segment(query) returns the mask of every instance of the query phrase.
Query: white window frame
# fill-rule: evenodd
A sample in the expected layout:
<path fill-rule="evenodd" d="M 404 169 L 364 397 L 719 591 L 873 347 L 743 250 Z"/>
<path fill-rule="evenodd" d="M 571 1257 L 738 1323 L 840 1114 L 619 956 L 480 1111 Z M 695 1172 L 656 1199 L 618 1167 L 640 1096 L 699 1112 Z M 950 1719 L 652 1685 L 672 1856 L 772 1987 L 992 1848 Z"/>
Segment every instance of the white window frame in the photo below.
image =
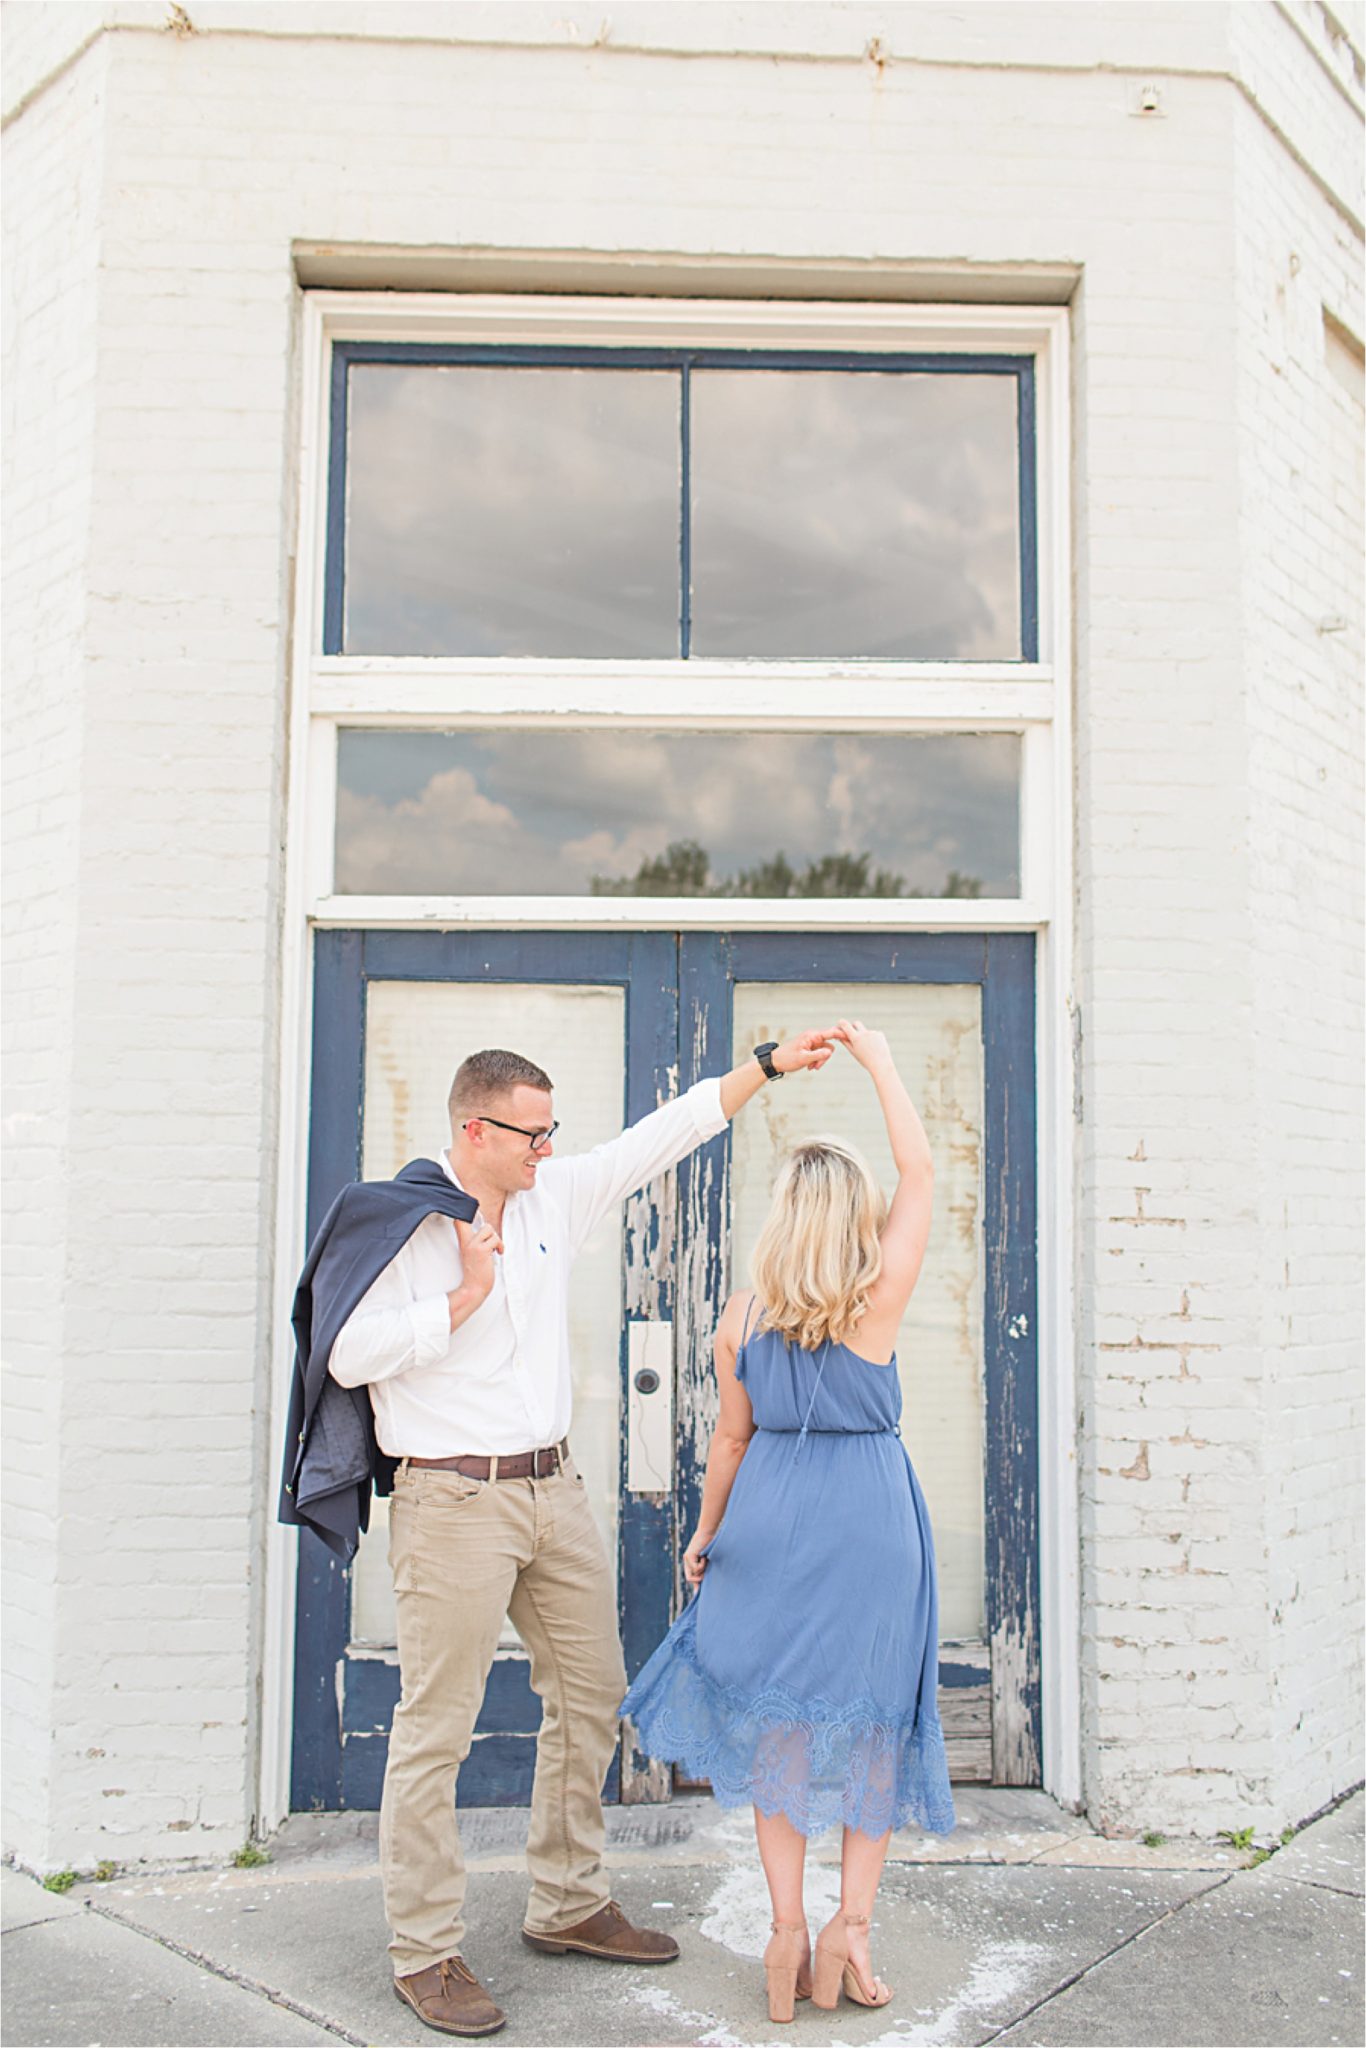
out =
<path fill-rule="evenodd" d="M 1076 1476 L 1070 1267 L 1073 1133 L 1071 604 L 1069 311 L 1047 307 L 308 291 L 302 296 L 294 601 L 289 669 L 289 787 L 282 945 L 281 1163 L 275 1330 L 287 1333 L 290 1292 L 304 1249 L 312 932 L 323 928 L 609 930 L 640 928 L 1036 932 L 1040 1255 L 1040 1473 L 1045 1787 L 1070 1805 L 1080 1798 Z M 354 340 L 639 347 L 651 345 L 1031 355 L 1035 372 L 1038 660 L 1030 663 L 685 660 L 609 661 L 322 655 L 332 345 Z M 493 727 L 561 730 L 624 722 L 653 730 L 840 730 L 918 734 L 1012 731 L 1021 734 L 1021 892 L 1019 897 L 864 901 L 337 895 L 333 887 L 337 737 L 342 726 L 439 731 Z M 264 1826 L 288 1812 L 295 1544 L 277 1527 L 268 1542 L 265 1693 L 259 1811 Z M 274 1366 L 276 1421 L 285 1415 L 291 1361 L 282 1335 Z"/>

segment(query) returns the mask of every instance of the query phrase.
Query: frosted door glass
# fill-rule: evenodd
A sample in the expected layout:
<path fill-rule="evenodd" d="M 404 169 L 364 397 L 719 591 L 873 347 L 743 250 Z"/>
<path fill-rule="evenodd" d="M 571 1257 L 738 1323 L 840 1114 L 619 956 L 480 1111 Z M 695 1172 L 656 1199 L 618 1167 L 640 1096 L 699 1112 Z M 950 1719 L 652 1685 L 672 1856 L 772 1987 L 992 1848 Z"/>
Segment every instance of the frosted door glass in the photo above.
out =
<path fill-rule="evenodd" d="M 980 991 L 976 985 L 760 984 L 737 984 L 734 999 L 734 1047 L 737 1061 L 757 1044 L 850 1016 L 884 1031 L 930 1138 L 935 1166 L 934 1212 L 925 1263 L 896 1342 L 903 1398 L 902 1431 L 931 1512 L 939 1571 L 941 1637 L 971 1641 L 984 1636 L 982 1126 L 982 1063 Z M 750 1256 L 766 1215 L 775 1172 L 795 1142 L 821 1135 L 837 1136 L 859 1148 L 889 1195 L 896 1179 L 874 1085 L 847 1053 L 839 1049 L 821 1075 L 772 1082 L 733 1124 L 732 1287 L 748 1284 Z"/>
<path fill-rule="evenodd" d="M 562 1125 L 554 1144 L 557 1156 L 582 1151 L 620 1133 L 624 1119 L 624 992 L 618 988 L 556 985 L 370 982 L 366 1010 L 363 1177 L 388 1178 L 415 1156 L 435 1156 L 450 1142 L 446 1100 L 459 1061 L 474 1050 L 502 1046 L 519 1052 L 543 1067 L 555 1084 L 554 1107 Z M 616 1572 L 619 1428 L 619 1351 L 622 1309 L 622 1224 L 619 1210 L 605 1220 L 577 1257 L 572 1272 L 569 1309 L 574 1394 L 571 1445 Z M 376 1501 L 370 1529 L 361 1544 L 352 1575 L 352 1641 L 373 1647 L 395 1643 L 392 1583 L 387 1561 L 388 1531 L 387 1501 Z M 518 1641 L 509 1622 L 504 1642 Z"/>

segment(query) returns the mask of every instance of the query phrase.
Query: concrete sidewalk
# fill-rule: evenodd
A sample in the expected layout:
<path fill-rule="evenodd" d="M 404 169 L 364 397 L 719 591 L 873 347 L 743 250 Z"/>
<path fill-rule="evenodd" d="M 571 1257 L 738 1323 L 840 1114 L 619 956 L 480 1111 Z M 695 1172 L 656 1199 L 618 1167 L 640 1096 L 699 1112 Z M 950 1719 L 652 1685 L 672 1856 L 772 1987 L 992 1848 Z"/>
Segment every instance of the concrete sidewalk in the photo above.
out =
<path fill-rule="evenodd" d="M 1154 1848 L 1102 1838 L 1042 1793 L 955 1787 L 960 1826 L 950 1838 L 895 1837 L 873 1932 L 876 1965 L 897 1996 L 880 2014 L 844 2004 L 830 2017 L 801 2005 L 792 2028 L 767 2023 L 759 1956 L 767 1933 L 768 1904 L 748 1813 L 723 1813 L 706 1799 L 608 1811 L 613 1888 L 632 1917 L 673 1927 L 684 1948 L 679 1963 L 654 1969 L 536 1956 L 517 1938 L 525 1899 L 523 1811 L 482 1809 L 462 1816 L 471 1873 L 467 1957 L 509 2014 L 508 2048 L 656 2048 L 693 2042 L 718 2048 L 837 2043 L 863 2048 L 994 2043 L 1169 2048 L 1278 2044 L 1354 2048 L 1362 2042 L 1362 1794 L 1354 1794 L 1257 1867 L 1227 1844 L 1180 1841 Z M 295 1817 L 273 1842 L 268 1867 L 118 1877 L 55 1896 L 13 1869 L 4 1874 L 4 2042 L 7 2048 L 292 2048 L 292 2043 L 417 2044 L 441 2040 L 398 2004 L 389 1984 L 372 1815 Z M 837 1834 L 814 1843 L 806 1892 L 814 1925 L 838 1904 Z"/>

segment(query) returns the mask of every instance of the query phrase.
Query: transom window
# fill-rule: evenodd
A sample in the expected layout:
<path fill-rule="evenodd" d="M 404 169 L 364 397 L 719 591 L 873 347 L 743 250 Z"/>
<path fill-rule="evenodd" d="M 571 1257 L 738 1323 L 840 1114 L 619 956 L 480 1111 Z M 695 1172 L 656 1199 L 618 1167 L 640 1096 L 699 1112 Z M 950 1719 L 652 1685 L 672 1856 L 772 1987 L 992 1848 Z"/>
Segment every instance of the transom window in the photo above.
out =
<path fill-rule="evenodd" d="M 1031 357 L 750 351 L 436 348 L 341 342 L 334 351 L 325 649 L 328 653 L 404 657 L 946 661 L 1034 661 L 1038 655 L 1033 366 Z"/>
<path fill-rule="evenodd" d="M 1019 740 L 1015 734 L 941 735 L 752 732 L 686 733 L 594 728 L 575 733 L 495 729 L 434 733 L 342 729 L 339 738 L 335 885 L 339 893 L 388 895 L 646 897 L 769 900 L 1019 896 Z"/>
<path fill-rule="evenodd" d="M 325 923 L 824 928 L 931 920 L 936 927 L 1038 924 L 1050 917 L 1069 605 L 1064 529 L 1066 314 L 1030 308 L 326 293 L 306 296 L 314 457 L 305 466 L 301 636 L 308 852 L 301 869 L 311 917 Z"/>

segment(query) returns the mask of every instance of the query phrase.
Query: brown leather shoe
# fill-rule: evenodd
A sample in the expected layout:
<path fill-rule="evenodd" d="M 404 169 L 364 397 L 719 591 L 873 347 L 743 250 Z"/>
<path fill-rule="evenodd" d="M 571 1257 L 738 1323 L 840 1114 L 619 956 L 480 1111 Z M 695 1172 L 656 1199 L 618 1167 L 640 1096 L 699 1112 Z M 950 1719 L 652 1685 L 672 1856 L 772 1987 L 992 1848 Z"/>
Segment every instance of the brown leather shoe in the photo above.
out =
<path fill-rule="evenodd" d="M 458 1954 L 424 1970 L 394 1979 L 395 1994 L 429 2027 L 455 2035 L 480 2036 L 495 2033 L 505 2025 L 506 2017 Z"/>
<path fill-rule="evenodd" d="M 553 1955 L 574 1952 L 613 1961 L 654 1964 L 671 1962 L 679 1956 L 679 1945 L 672 1936 L 651 1930 L 635 1928 L 615 1900 L 610 1902 L 576 1926 L 551 1934 L 539 1933 L 523 1928 L 522 1939 L 531 1947 Z"/>

